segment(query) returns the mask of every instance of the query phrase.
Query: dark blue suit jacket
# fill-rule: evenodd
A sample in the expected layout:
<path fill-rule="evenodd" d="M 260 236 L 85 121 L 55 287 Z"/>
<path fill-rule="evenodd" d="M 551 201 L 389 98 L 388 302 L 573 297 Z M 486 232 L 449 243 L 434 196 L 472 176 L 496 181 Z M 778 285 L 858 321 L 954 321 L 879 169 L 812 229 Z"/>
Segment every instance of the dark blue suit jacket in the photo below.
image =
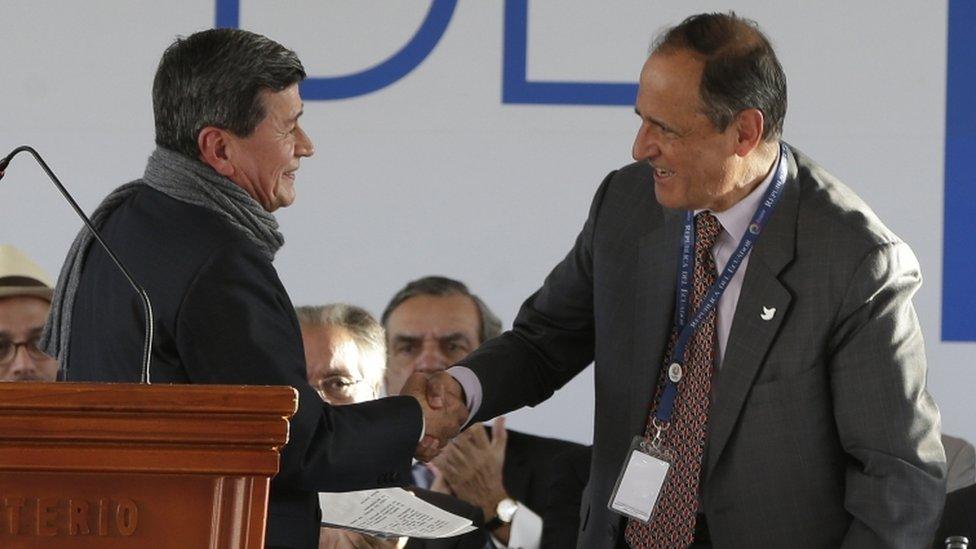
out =
<path fill-rule="evenodd" d="M 185 383 L 287 385 L 299 390 L 299 407 L 290 424 L 290 439 L 281 452 L 280 473 L 271 480 L 267 542 L 270 546 L 317 548 L 319 526 L 317 492 L 362 489 L 403 483 L 397 472 L 408 465 L 420 435 L 422 422 L 420 407 L 412 397 L 395 397 L 356 405 L 332 407 L 324 403 L 306 381 L 304 354 L 299 326 L 290 300 L 270 261 L 238 230 L 211 211 L 178 201 L 146 186 L 122 203 L 101 227 L 105 238 L 147 291 L 155 309 L 156 334 L 153 349 L 152 380 L 159 383 Z M 139 382 L 143 335 L 142 312 L 135 294 L 99 247 L 93 246 L 84 265 L 74 308 L 67 379 L 73 381 Z"/>

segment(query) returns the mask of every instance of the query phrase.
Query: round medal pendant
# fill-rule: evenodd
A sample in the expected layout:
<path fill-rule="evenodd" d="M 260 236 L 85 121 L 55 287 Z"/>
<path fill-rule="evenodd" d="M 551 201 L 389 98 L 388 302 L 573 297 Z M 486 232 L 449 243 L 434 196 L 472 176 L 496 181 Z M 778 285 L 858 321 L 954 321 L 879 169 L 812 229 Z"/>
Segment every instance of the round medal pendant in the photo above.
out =
<path fill-rule="evenodd" d="M 674 383 L 678 383 L 682 377 L 682 366 L 678 363 L 672 363 L 668 369 L 668 375 L 670 380 Z"/>

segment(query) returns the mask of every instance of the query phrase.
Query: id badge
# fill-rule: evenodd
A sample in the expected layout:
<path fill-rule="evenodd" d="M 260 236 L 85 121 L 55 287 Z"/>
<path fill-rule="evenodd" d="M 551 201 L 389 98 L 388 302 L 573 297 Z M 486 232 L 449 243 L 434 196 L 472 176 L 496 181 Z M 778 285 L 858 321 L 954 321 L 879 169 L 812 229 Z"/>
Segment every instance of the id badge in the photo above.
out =
<path fill-rule="evenodd" d="M 673 459 L 672 454 L 662 447 L 655 447 L 640 436 L 635 436 L 613 490 L 608 505 L 610 510 L 646 523 L 653 517 L 658 499 L 670 472 Z"/>

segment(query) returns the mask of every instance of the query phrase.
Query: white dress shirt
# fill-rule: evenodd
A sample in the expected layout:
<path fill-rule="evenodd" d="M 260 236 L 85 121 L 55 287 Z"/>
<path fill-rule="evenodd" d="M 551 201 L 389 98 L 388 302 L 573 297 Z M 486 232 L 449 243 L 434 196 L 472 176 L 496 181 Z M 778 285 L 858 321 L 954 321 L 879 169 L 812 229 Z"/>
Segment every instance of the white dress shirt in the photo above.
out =
<path fill-rule="evenodd" d="M 490 537 L 497 548 L 520 549 L 538 549 L 541 543 L 543 524 L 541 517 L 519 501 L 518 507 L 512 518 L 510 525 L 509 541 L 508 546 L 504 544 L 493 535 Z M 412 474 L 414 485 L 424 489 L 430 489 L 434 479 L 434 472 L 425 464 L 415 461 L 412 468 Z"/>
<path fill-rule="evenodd" d="M 779 161 L 777 160 L 762 182 L 744 198 L 723 212 L 712 212 L 722 226 L 722 230 L 715 242 L 711 251 L 717 270 L 717 276 L 721 276 L 722 272 L 741 241 L 762 199 L 774 176 Z M 751 253 L 751 249 L 733 276 L 718 302 L 716 309 L 716 330 L 718 346 L 715 361 L 716 370 L 721 367 L 738 301 Z M 695 214 L 706 210 L 696 210 Z M 756 311 L 758 316 L 762 311 Z"/>

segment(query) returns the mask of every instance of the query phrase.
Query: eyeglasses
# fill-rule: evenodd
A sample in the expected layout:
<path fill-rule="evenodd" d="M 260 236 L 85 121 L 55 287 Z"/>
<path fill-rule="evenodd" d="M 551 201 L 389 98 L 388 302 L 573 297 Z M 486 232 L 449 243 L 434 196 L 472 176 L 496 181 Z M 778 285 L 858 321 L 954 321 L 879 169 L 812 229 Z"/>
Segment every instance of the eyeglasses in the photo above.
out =
<path fill-rule="evenodd" d="M 39 347 L 40 336 L 34 336 L 24 341 L 0 340 L 0 365 L 6 366 L 13 361 L 19 347 L 24 347 L 29 357 L 38 361 L 47 360 L 51 360 L 51 357 L 44 353 Z"/>
<path fill-rule="evenodd" d="M 324 378 L 315 384 L 315 388 L 323 398 L 331 402 L 345 402 L 355 397 L 358 386 L 366 380 L 362 379 L 355 379 L 350 377 L 338 375 L 334 375 Z"/>

